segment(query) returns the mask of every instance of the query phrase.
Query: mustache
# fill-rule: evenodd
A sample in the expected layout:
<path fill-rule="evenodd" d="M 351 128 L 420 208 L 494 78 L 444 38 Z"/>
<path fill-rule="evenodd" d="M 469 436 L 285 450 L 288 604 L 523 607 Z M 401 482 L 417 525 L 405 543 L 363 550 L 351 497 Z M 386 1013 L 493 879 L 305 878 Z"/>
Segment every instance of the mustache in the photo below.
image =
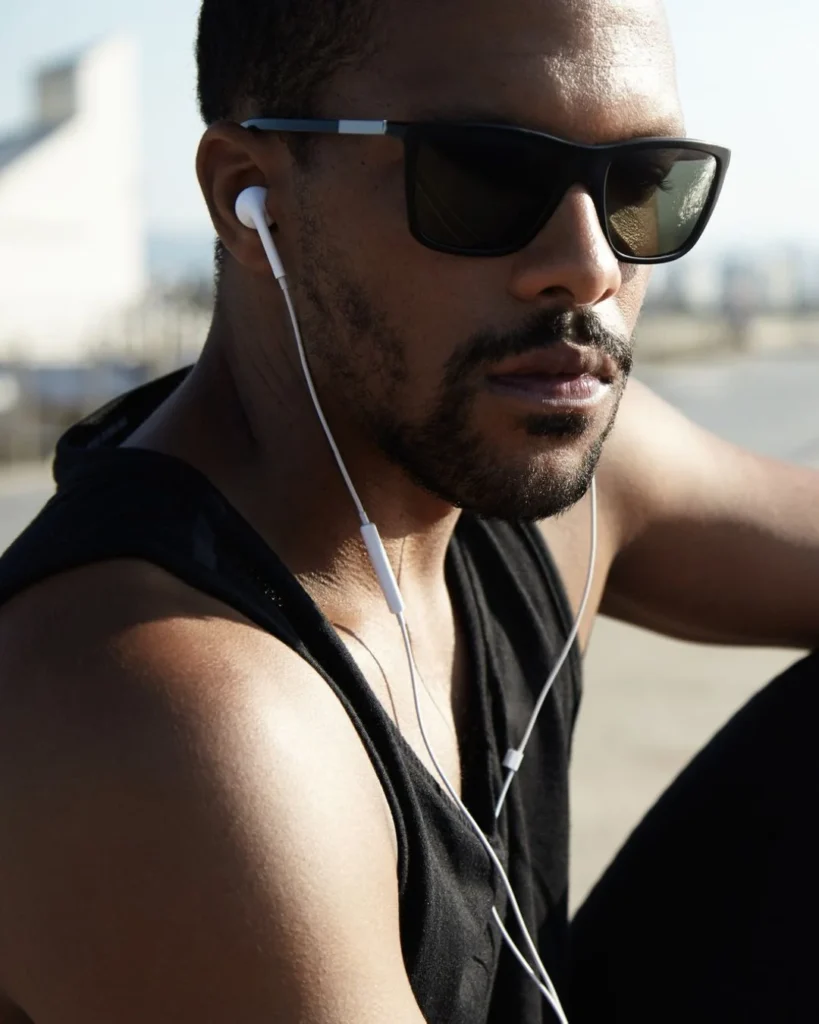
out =
<path fill-rule="evenodd" d="M 571 341 L 600 351 L 614 360 L 625 380 L 633 369 L 633 346 L 631 337 L 611 331 L 605 327 L 597 314 L 589 310 L 569 311 L 552 310 L 540 312 L 520 328 L 505 333 L 485 332 L 477 335 L 451 354 L 445 369 L 445 378 L 449 384 L 454 384 L 466 375 L 488 364 L 497 363 L 511 357 L 522 356 L 560 342 Z"/>

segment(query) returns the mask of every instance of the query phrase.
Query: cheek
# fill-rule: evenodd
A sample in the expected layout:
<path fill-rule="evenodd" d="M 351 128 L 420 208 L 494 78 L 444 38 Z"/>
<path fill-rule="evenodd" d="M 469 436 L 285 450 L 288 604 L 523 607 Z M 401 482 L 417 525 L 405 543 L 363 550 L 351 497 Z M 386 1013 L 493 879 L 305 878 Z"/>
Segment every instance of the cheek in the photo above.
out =
<path fill-rule="evenodd" d="M 439 388 L 445 363 L 452 351 L 477 332 L 499 319 L 486 307 L 493 293 L 503 299 L 505 291 L 495 266 L 482 273 L 477 262 L 432 251 L 415 240 L 408 229 L 402 165 L 374 168 L 365 164 L 340 167 L 334 181 L 323 189 L 318 218 L 324 237 L 317 240 L 328 256 L 323 276 L 331 290 L 334 266 L 354 285 L 383 322 L 403 343 L 408 378 L 420 397 Z"/>
<path fill-rule="evenodd" d="M 390 159 L 366 159 L 367 147 L 398 147 L 398 143 L 390 138 L 362 143 L 347 141 L 341 143 L 338 158 L 324 162 L 320 173 L 314 181 L 310 201 L 336 246 L 345 252 L 359 265 L 382 265 L 404 257 L 404 249 L 412 242 L 407 224 L 404 173 L 403 147 L 392 153 Z"/>
<path fill-rule="evenodd" d="M 635 329 L 651 278 L 652 268 L 648 266 L 629 264 L 621 264 L 622 283 L 616 301 L 625 325 L 630 334 Z"/>
<path fill-rule="evenodd" d="M 436 320 L 460 301 L 467 308 L 475 308 L 475 296 L 484 293 L 476 273 L 476 262 L 430 250 L 417 241 L 410 232 L 407 210 L 403 148 L 394 139 L 365 143 L 370 147 L 382 146 L 397 147 L 392 159 L 385 160 L 383 151 L 377 159 L 353 159 L 346 149 L 335 162 L 324 166 L 311 199 L 328 246 L 342 255 L 350 273 L 375 301 L 398 310 L 402 318 L 433 313 Z M 499 296 L 504 295 L 504 282 L 494 281 Z M 465 298 L 471 291 L 472 301 Z"/>

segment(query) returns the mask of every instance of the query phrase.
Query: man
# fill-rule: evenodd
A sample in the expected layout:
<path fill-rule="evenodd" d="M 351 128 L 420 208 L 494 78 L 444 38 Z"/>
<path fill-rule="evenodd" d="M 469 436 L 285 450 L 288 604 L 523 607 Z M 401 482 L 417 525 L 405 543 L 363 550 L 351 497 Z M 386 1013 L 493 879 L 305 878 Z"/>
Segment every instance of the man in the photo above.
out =
<path fill-rule="evenodd" d="M 262 186 L 325 416 L 368 515 L 378 525 L 406 601 L 423 714 L 436 756 L 505 864 L 546 964 L 561 987 L 566 965 L 567 762 L 580 682 L 576 649 L 555 684 L 503 816 L 493 817 L 505 749 L 518 743 L 538 692 L 568 635 L 588 571 L 589 485 L 597 469 L 600 547 L 580 643 L 585 645 L 597 610 L 692 640 L 813 645 L 819 614 L 810 599 L 819 571 L 816 475 L 757 459 L 705 434 L 635 383 L 626 388 L 634 329 L 653 260 L 683 253 L 704 225 L 728 155 L 716 147 L 686 150 L 665 24 L 654 0 L 422 0 L 204 1 L 198 51 L 204 132 L 197 171 L 221 244 L 214 324 L 197 367 L 130 395 L 69 432 L 57 455 L 58 496 L 2 561 L 0 729 L 0 1021 L 45 1024 L 439 1022 L 552 1020 L 551 1011 L 498 936 L 493 905 L 514 932 L 506 898 L 484 851 L 441 786 L 419 729 L 404 648 L 360 541 L 358 515 L 313 410 L 285 307 L 256 232 L 236 219 L 235 199 L 248 186 Z M 329 118 L 388 120 L 393 135 L 339 134 Z M 318 119 L 311 125 L 271 129 L 271 118 Z M 583 149 L 661 136 L 668 144 Z M 513 128 L 569 140 L 567 147 Z"/>

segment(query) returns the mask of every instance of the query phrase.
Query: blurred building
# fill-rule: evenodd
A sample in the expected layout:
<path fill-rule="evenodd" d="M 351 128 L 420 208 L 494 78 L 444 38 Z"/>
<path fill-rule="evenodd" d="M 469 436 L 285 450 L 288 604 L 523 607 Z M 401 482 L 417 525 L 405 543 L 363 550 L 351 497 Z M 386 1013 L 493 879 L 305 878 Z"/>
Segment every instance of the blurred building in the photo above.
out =
<path fill-rule="evenodd" d="M 764 272 L 765 288 L 765 305 L 767 309 L 779 313 L 799 312 L 807 307 L 807 282 L 804 270 L 807 263 L 806 255 L 800 248 L 787 246 L 774 251 L 767 258 Z"/>
<path fill-rule="evenodd" d="M 766 275 L 768 268 L 761 265 L 751 257 L 740 254 L 728 258 L 724 261 L 722 271 L 723 304 L 726 314 L 733 319 L 746 319 L 766 309 L 768 284 Z"/>
<path fill-rule="evenodd" d="M 722 278 L 719 264 L 712 258 L 694 255 L 676 263 L 668 265 L 667 302 L 675 308 L 694 314 L 703 314 L 712 313 L 719 308 L 722 297 Z"/>
<path fill-rule="evenodd" d="M 74 59 L 45 67 L 34 76 L 34 102 L 29 123 L 5 137 L 0 130 L 0 362 L 59 365 L 82 363 L 90 359 L 113 321 L 142 298 L 147 284 L 146 254 L 140 199 L 140 136 L 139 91 L 136 46 L 127 38 L 114 38 L 88 49 Z"/>

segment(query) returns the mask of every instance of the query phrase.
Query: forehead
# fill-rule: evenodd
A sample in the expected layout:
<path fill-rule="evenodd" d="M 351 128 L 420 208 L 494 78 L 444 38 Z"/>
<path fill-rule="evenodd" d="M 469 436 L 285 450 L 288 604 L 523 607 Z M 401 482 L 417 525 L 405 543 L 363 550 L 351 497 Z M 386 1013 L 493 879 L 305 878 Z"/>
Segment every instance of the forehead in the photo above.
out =
<path fill-rule="evenodd" d="M 585 142 L 605 142 L 641 135 L 682 133 L 673 57 L 664 12 L 658 0 L 388 0 L 377 23 L 372 54 L 361 69 L 338 76 L 327 102 L 348 104 L 339 116 L 385 117 L 403 120 L 443 117 L 511 122 Z"/>

